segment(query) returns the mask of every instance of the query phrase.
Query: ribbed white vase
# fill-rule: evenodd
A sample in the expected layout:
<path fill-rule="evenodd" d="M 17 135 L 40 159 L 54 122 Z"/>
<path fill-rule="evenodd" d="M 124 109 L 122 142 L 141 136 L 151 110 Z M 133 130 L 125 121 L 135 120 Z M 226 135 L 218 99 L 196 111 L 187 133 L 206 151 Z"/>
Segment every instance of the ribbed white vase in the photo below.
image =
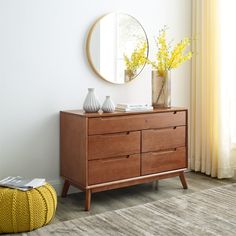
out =
<path fill-rule="evenodd" d="M 90 113 L 94 112 L 98 112 L 100 108 L 100 104 L 99 101 L 96 96 L 94 92 L 94 88 L 88 88 L 88 93 L 85 99 L 83 106 L 84 111 L 86 112 L 90 112 Z"/>
<path fill-rule="evenodd" d="M 108 112 L 106 113 L 110 112 L 114 112 L 115 110 L 115 106 L 113 102 L 110 97 L 111 96 L 106 96 L 106 98 L 102 106 L 102 111 L 104 112 Z"/>

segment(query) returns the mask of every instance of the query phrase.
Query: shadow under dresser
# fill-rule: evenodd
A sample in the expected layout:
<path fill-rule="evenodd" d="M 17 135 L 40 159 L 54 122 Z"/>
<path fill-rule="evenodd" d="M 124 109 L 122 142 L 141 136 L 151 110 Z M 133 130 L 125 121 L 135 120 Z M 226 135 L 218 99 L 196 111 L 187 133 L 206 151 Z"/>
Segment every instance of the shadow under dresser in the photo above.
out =
<path fill-rule="evenodd" d="M 187 167 L 187 156 L 188 132 L 187 109 L 183 108 L 171 108 L 169 109 L 156 109 L 152 111 L 144 112 L 125 112 L 103 113 L 85 113 L 81 110 L 63 111 L 60 112 L 60 170 L 61 176 L 65 179 L 62 196 L 66 197 L 70 185 L 77 187 L 86 193 L 85 210 L 89 210 L 91 203 L 91 194 L 95 192 L 124 187 L 170 177 L 179 176 L 184 189 L 187 188 L 184 172 Z"/>

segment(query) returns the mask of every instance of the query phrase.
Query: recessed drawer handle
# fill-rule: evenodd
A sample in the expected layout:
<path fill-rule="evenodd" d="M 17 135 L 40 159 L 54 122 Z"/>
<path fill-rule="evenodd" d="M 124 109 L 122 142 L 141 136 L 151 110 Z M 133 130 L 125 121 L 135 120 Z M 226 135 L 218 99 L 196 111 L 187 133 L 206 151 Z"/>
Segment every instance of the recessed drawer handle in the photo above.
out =
<path fill-rule="evenodd" d="M 110 117 L 104 118 L 105 117 L 101 118 L 100 116 L 100 120 L 103 121 L 112 120 Z"/>
<path fill-rule="evenodd" d="M 114 122 L 125 120 L 129 120 L 129 117 L 125 117 L 125 118 L 122 116 L 118 117 L 114 117 L 116 118 L 110 117 L 100 117 L 99 119 L 102 121 L 116 121 Z"/>
<path fill-rule="evenodd" d="M 177 111 L 174 111 L 173 114 L 177 114 Z"/>
<path fill-rule="evenodd" d="M 175 148 L 170 150 L 158 152 L 152 152 L 152 155 L 159 155 L 166 154 L 174 152 L 178 151 L 177 150 L 177 148 Z"/>
<path fill-rule="evenodd" d="M 126 155 L 126 156 L 119 157 L 115 157 L 103 159 L 100 159 L 100 161 L 105 162 L 109 162 L 113 161 L 122 160 L 126 159 L 130 157 L 130 155 Z"/>
<path fill-rule="evenodd" d="M 172 128 L 174 129 L 178 128 L 176 127 L 176 126 Z"/>
<path fill-rule="evenodd" d="M 124 135 L 122 136 L 131 134 L 131 132 L 129 131 L 125 132 L 121 132 L 119 133 L 107 134 L 100 135 L 98 136 L 105 137 L 109 137 L 120 136 Z"/>

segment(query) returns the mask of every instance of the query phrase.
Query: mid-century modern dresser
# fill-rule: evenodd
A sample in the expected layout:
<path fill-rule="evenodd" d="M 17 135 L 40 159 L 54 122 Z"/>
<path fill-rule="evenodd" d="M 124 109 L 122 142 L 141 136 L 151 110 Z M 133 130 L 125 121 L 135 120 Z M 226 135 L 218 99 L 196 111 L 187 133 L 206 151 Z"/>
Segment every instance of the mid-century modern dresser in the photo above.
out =
<path fill-rule="evenodd" d="M 126 113 L 119 112 L 111 113 L 86 113 L 78 110 L 60 112 L 60 153 L 61 175 L 65 180 L 62 196 L 66 196 L 70 185 L 77 187 L 86 193 L 85 210 L 89 210 L 91 203 L 91 193 L 101 191 L 133 185 L 170 177 L 179 176 L 184 189 L 187 188 L 184 173 L 187 167 L 187 136 L 188 130 L 187 113 L 187 109 L 181 108 L 172 108 L 170 109 L 156 109 L 150 112 Z"/>

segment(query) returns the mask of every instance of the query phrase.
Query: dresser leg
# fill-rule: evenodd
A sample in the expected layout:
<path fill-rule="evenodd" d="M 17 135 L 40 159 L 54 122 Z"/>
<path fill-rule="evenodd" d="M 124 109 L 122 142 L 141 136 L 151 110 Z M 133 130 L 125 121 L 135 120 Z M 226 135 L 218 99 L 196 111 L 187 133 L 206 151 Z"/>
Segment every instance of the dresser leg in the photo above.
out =
<path fill-rule="evenodd" d="M 179 176 L 181 182 L 184 189 L 188 189 L 187 183 L 185 177 L 184 172 L 181 172 Z"/>
<path fill-rule="evenodd" d="M 89 211 L 90 210 L 91 202 L 91 190 L 89 189 L 87 189 L 85 194 L 86 194 L 85 209 L 85 211 Z"/>
<path fill-rule="evenodd" d="M 67 180 L 65 180 L 62 191 L 61 197 L 66 197 L 70 186 L 70 182 Z"/>
<path fill-rule="evenodd" d="M 158 190 L 159 184 L 159 180 L 155 180 L 154 182 L 153 180 L 153 186 L 154 190 Z"/>

